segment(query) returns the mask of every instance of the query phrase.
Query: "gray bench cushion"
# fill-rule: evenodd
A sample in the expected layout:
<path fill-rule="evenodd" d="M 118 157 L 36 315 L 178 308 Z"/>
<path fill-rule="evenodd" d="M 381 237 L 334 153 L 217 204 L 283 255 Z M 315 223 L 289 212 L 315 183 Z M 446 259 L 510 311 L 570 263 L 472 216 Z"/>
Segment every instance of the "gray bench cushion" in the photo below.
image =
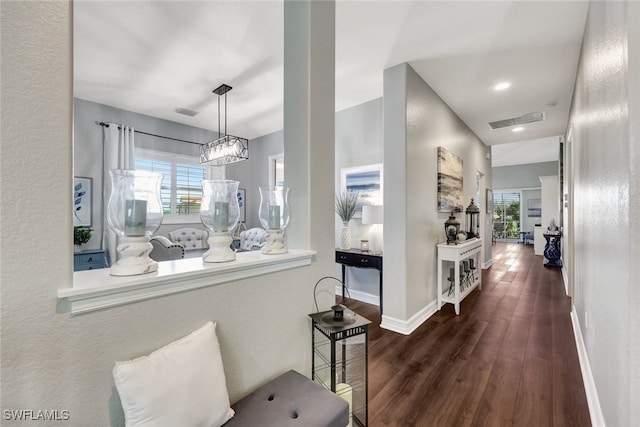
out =
<path fill-rule="evenodd" d="M 330 391 L 295 371 L 291 370 L 259 388 L 232 406 L 236 413 L 234 417 L 226 423 L 223 427 L 263 427 L 267 426 L 286 427 L 345 427 L 349 420 L 349 407 L 347 402 Z"/>

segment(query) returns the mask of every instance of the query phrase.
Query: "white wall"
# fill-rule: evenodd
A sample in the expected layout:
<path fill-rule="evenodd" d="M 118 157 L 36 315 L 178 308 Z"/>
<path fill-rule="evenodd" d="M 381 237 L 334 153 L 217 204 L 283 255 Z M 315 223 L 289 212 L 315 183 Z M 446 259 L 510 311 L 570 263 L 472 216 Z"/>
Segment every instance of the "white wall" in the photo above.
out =
<path fill-rule="evenodd" d="M 559 183 L 558 176 L 554 175 L 550 176 L 540 176 L 541 190 L 542 216 L 540 220 L 543 230 L 547 230 L 547 229 L 553 219 L 558 227 L 560 224 L 560 215 L 559 202 L 560 198 L 559 193 Z"/>
<path fill-rule="evenodd" d="M 227 381 L 232 400 L 236 400 L 260 384 L 291 368 L 310 376 L 310 325 L 307 314 L 313 312 L 313 286 L 317 278 L 333 272 L 333 241 L 310 236 L 310 246 L 320 252 L 311 267 L 216 286 L 73 317 L 61 306 L 57 306 L 56 291 L 72 285 L 72 222 L 70 213 L 72 180 L 72 4 L 65 2 L 1 2 L 2 76 L 0 191 L 2 197 L 0 255 L 1 299 L 1 374 L 2 410 L 27 409 L 69 410 L 73 426 L 123 426 L 124 422 L 111 374 L 114 361 L 128 359 L 147 353 L 193 330 L 209 320 L 217 320 Z M 311 186 L 302 196 L 324 202 L 332 199 L 333 182 L 325 178 L 328 186 Z M 332 302 L 333 286 L 331 282 L 319 293 L 321 309 Z M 333 217 L 330 206 L 321 219 L 331 228 Z M 31 425 L 3 420 L 2 425 Z M 332 152 L 326 161 L 333 164 Z M 25 240 L 25 229 L 31 237 Z"/>
<path fill-rule="evenodd" d="M 484 198 L 486 183 L 491 181 L 491 168 L 486 156 L 487 148 L 407 63 L 385 70 L 384 81 L 384 159 L 385 187 L 384 201 L 385 211 L 384 273 L 385 291 L 384 297 L 385 315 L 400 322 L 409 322 L 411 318 L 435 303 L 437 290 L 436 271 L 436 244 L 445 241 L 444 226 L 449 214 L 437 213 L 437 146 L 443 146 L 463 159 L 464 175 L 464 195 L 465 207 L 476 194 L 476 173 L 480 170 L 485 176 L 480 193 L 482 197 L 479 204 L 483 217 L 485 210 Z M 491 228 L 483 221 L 483 236 L 490 242 Z M 491 251 L 487 249 L 485 261 L 491 260 Z M 464 214 L 458 217 L 464 222 Z"/>
<path fill-rule="evenodd" d="M 499 189 L 540 188 L 539 176 L 558 175 L 558 161 L 551 162 L 534 163 L 518 165 L 495 167 L 492 168 L 492 186 L 494 190 Z"/>
<path fill-rule="evenodd" d="M 640 200 L 640 181 L 638 148 L 640 141 L 640 35 L 637 24 L 640 20 L 640 6 L 633 2 L 591 2 L 587 20 L 568 129 L 572 129 L 573 211 L 573 230 L 569 230 L 575 244 L 574 261 L 575 280 L 573 300 L 605 423 L 609 426 L 637 426 L 640 413 L 640 349 L 638 337 L 640 325 L 638 279 L 640 254 L 639 227 L 636 219 Z"/>

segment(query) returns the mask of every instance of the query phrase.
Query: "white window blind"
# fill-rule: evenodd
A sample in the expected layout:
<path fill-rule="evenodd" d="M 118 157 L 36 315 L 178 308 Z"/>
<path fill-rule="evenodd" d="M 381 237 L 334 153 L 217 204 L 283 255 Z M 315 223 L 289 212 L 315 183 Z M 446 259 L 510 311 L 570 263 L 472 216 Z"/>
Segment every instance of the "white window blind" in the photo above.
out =
<path fill-rule="evenodd" d="M 202 190 L 201 179 L 208 179 L 212 175 L 211 166 L 200 165 L 198 157 L 172 154 L 146 149 L 136 149 L 136 169 L 158 172 L 164 175 L 161 188 L 161 196 L 165 218 L 163 222 L 182 223 L 200 222 L 199 216 L 202 197 Z M 219 173 L 215 173 L 217 179 L 221 173 L 224 178 L 224 169 Z"/>

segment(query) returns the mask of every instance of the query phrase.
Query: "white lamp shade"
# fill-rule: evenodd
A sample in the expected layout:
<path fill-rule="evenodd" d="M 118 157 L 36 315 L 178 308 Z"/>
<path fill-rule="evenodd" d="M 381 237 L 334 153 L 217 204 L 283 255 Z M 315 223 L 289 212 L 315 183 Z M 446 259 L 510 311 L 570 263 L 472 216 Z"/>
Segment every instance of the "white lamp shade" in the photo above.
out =
<path fill-rule="evenodd" d="M 362 224 L 383 224 L 383 216 L 384 210 L 382 205 L 371 206 L 369 205 L 364 205 L 362 209 Z"/>

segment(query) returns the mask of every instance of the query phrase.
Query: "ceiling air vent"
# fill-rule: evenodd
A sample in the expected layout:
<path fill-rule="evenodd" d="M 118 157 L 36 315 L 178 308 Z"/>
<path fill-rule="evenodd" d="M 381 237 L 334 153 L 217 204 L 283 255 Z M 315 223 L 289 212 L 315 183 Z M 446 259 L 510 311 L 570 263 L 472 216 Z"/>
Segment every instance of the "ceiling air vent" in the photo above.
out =
<path fill-rule="evenodd" d="M 489 123 L 492 130 L 508 127 L 542 121 L 545 119 L 544 112 L 536 112 L 534 113 L 529 113 L 518 117 L 501 120 Z"/>
<path fill-rule="evenodd" d="M 191 110 L 183 108 L 176 108 L 176 110 L 175 111 L 180 114 L 186 115 L 192 117 L 198 114 L 198 112 Z"/>

